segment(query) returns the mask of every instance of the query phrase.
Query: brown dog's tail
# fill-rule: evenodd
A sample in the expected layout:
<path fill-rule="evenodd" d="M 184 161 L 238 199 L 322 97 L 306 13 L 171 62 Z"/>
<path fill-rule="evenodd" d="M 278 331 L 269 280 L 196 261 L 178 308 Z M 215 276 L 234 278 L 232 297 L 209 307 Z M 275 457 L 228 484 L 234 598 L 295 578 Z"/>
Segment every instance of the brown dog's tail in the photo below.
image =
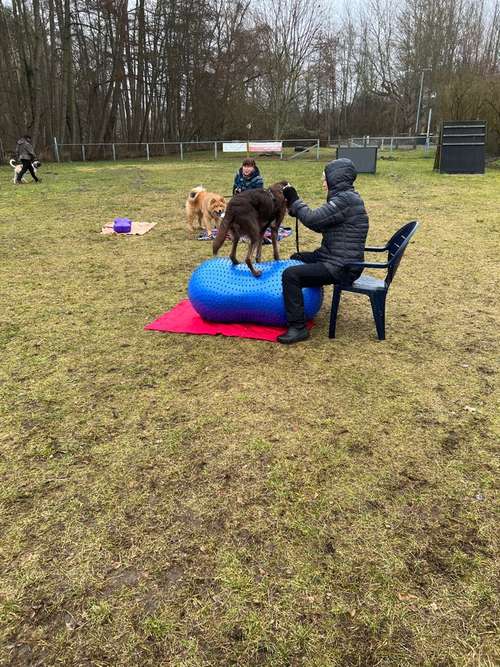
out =
<path fill-rule="evenodd" d="M 231 221 L 230 216 L 226 215 L 222 220 L 215 238 L 213 241 L 213 255 L 217 255 L 220 248 L 223 244 L 226 238 L 229 228 Z"/>

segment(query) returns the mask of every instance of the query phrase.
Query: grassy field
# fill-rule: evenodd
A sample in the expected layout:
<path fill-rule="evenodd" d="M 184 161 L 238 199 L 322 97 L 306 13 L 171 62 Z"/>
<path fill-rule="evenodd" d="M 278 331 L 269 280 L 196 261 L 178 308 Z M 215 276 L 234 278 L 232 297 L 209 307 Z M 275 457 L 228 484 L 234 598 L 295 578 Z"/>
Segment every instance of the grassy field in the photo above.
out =
<path fill-rule="evenodd" d="M 492 666 L 498 663 L 498 555 L 495 481 L 498 474 L 496 404 L 497 307 L 500 212 L 500 169 L 491 169 L 483 176 L 445 176 L 432 172 L 432 160 L 411 151 L 380 162 L 377 175 L 360 175 L 357 184 L 370 214 L 369 244 L 381 244 L 405 221 L 416 218 L 422 223 L 402 262 L 388 298 L 387 341 L 378 342 L 368 301 L 356 295 L 343 296 L 335 341 L 327 339 L 330 287 L 309 341 L 290 348 L 258 341 L 143 332 L 143 326 L 184 298 L 190 272 L 212 253 L 209 243 L 187 239 L 182 206 L 188 190 L 197 183 L 228 194 L 237 160 L 44 164 L 41 185 L 12 186 L 10 167 L 0 167 L 0 664 L 15 666 L 209 666 L 406 667 Z M 324 199 L 320 184 L 323 161 L 262 162 L 266 183 L 287 177 L 307 201 L 316 206 Z M 118 214 L 159 224 L 145 237 L 102 237 L 98 230 Z M 301 248 L 313 249 L 318 236 L 302 230 Z M 294 251 L 294 238 L 281 242 L 283 257 Z"/>

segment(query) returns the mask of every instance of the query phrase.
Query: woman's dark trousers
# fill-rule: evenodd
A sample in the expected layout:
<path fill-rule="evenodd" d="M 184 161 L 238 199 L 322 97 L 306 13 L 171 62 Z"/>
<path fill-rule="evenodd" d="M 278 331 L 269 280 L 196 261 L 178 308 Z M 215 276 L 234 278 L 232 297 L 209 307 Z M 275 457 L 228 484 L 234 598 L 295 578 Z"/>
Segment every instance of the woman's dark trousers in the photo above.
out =
<path fill-rule="evenodd" d="M 319 261 L 314 252 L 294 253 L 290 259 L 296 259 L 304 262 L 304 264 L 293 266 L 286 269 L 282 275 L 282 282 L 285 308 L 288 326 L 300 329 L 305 326 L 304 304 L 302 290 L 303 287 L 316 287 L 340 282 L 342 270 L 338 270 L 338 276 L 330 271 L 323 262 Z"/>

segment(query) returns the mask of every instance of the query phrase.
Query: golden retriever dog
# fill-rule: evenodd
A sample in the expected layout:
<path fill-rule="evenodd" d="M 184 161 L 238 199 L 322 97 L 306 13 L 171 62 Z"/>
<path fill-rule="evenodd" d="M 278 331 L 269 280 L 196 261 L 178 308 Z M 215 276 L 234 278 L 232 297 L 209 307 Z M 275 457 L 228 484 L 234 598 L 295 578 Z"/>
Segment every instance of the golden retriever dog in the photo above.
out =
<path fill-rule="evenodd" d="M 186 207 L 187 225 L 189 230 L 193 235 L 199 227 L 205 229 L 208 235 L 211 235 L 213 227 L 218 227 L 226 209 L 226 201 L 224 197 L 216 193 L 206 191 L 202 186 L 197 186 L 191 191 L 186 201 Z"/>

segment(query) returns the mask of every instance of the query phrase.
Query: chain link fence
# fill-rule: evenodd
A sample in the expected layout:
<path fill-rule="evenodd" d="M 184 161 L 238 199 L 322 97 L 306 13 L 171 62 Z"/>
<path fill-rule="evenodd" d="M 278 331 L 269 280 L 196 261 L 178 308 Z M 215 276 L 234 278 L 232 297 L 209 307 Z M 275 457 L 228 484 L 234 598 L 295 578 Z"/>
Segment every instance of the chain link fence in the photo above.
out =
<path fill-rule="evenodd" d="M 52 150 L 54 159 L 59 162 L 64 161 L 110 160 L 136 159 L 143 158 L 147 160 L 164 157 L 182 160 L 198 159 L 202 160 L 241 157 L 249 155 L 260 158 L 290 159 L 297 158 L 319 160 L 320 139 L 301 139 L 241 141 L 230 142 L 219 140 L 171 142 L 142 142 L 132 143 L 128 142 L 98 143 L 61 143 L 54 137 Z M 241 150 L 230 150 L 232 144 L 245 147 Z M 278 150 L 274 145 L 271 151 L 265 145 L 279 144 Z M 262 144 L 262 150 L 258 150 L 258 144 Z"/>
<path fill-rule="evenodd" d="M 293 159 L 318 160 L 320 156 L 320 147 L 334 149 L 339 145 L 353 147 L 377 146 L 380 151 L 409 150 L 420 148 L 427 150 L 436 146 L 438 136 L 430 134 L 413 136 L 404 135 L 398 136 L 355 136 L 340 139 L 336 142 L 322 142 L 318 139 L 289 139 L 264 141 L 260 140 L 229 141 L 217 140 L 172 142 L 167 141 L 149 142 L 61 143 L 55 137 L 49 152 L 43 151 L 42 159 L 52 159 L 59 162 L 68 161 L 115 161 L 129 159 L 142 159 L 149 160 L 162 158 L 184 160 L 216 160 L 252 156 L 260 159 L 265 158 L 288 160 Z M 282 149 L 271 151 L 248 151 L 249 144 L 280 144 Z M 0 163 L 5 163 L 14 155 L 13 150 L 9 151 L 0 137 Z M 231 143 L 243 145 L 247 149 L 237 152 L 228 152 L 223 150 L 226 145 Z"/>
<path fill-rule="evenodd" d="M 381 150 L 408 150 L 420 148 L 426 148 L 435 147 L 435 138 L 433 134 L 428 135 L 406 136 L 372 136 L 368 135 L 355 137 L 350 137 L 347 141 L 341 143 L 350 147 L 357 147 L 376 146 Z"/>

